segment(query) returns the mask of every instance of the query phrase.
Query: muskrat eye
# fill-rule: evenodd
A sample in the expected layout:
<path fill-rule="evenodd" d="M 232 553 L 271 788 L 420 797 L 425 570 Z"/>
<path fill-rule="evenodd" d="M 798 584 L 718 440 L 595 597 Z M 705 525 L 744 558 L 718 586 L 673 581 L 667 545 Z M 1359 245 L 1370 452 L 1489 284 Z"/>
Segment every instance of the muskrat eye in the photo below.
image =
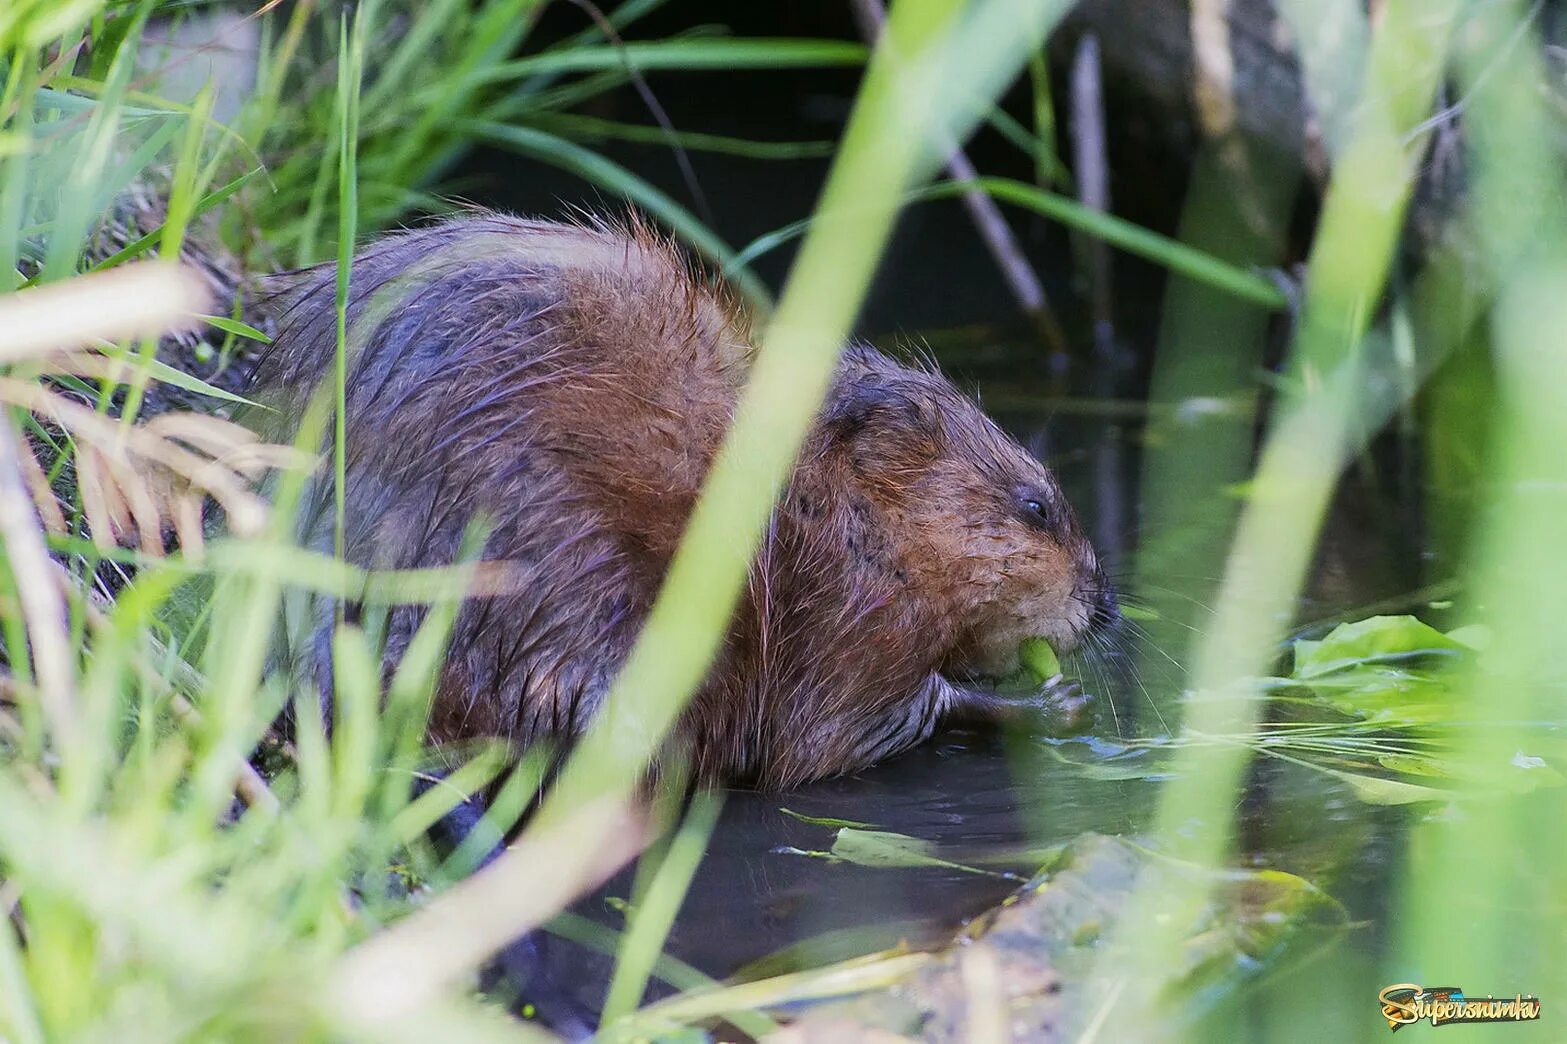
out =
<path fill-rule="evenodd" d="M 1053 531 L 1062 523 L 1051 499 L 1034 489 L 1019 490 L 1018 501 L 1025 522 L 1035 527 Z"/>

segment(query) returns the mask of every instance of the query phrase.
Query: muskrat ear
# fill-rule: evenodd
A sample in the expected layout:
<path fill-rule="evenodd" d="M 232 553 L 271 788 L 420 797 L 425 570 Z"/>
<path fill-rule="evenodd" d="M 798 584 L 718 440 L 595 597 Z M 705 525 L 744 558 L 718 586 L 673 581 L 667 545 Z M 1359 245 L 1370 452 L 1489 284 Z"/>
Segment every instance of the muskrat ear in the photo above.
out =
<path fill-rule="evenodd" d="M 857 470 L 868 476 L 889 472 L 900 475 L 925 465 L 940 454 L 943 442 L 935 405 L 894 386 L 880 381 L 855 381 L 836 388 L 822 414 L 821 425 L 834 444 L 846 452 Z"/>
<path fill-rule="evenodd" d="M 852 439 L 874 428 L 884 428 L 890 432 L 894 431 L 908 438 L 925 438 L 934 443 L 939 433 L 939 426 L 933 405 L 923 401 L 904 390 L 879 381 L 860 380 L 847 383 L 834 389 L 822 410 L 821 426 L 839 439 Z"/>
<path fill-rule="evenodd" d="M 835 387 L 823 407 L 820 426 L 837 438 L 845 440 L 854 438 L 868 427 L 877 409 L 884 405 L 887 398 L 883 389 L 860 382 L 854 382 L 842 387 Z"/>

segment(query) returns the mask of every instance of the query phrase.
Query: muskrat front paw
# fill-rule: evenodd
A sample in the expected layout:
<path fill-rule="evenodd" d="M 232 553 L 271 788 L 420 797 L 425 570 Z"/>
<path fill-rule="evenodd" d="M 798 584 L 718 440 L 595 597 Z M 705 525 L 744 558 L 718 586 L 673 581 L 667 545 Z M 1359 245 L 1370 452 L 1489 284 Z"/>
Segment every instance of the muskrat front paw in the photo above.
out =
<path fill-rule="evenodd" d="M 1094 697 L 1085 690 L 1079 681 L 1055 675 L 1035 694 L 1030 702 L 1038 711 L 1045 729 L 1051 736 L 1070 736 L 1082 734 L 1090 729 L 1094 721 Z"/>
<path fill-rule="evenodd" d="M 1047 679 L 1034 679 L 1025 684 L 1022 679 L 1013 678 L 992 686 L 975 684 L 960 687 L 943 681 L 949 695 L 945 710 L 948 720 L 960 723 L 1003 725 L 1053 737 L 1077 735 L 1090 729 L 1094 722 L 1094 697 L 1085 691 L 1080 682 L 1067 679 L 1058 673 Z"/>

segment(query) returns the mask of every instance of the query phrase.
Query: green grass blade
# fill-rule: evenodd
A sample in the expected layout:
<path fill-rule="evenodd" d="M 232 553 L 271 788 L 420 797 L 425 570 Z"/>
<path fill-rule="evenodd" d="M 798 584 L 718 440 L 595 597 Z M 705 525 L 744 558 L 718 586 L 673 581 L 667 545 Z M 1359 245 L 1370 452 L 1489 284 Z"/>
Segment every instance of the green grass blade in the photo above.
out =
<path fill-rule="evenodd" d="M 189 223 L 193 218 L 196 196 L 200 189 L 201 167 L 200 154 L 212 112 L 215 95 L 209 83 L 199 93 L 191 114 L 185 121 L 185 134 L 169 185 L 165 219 L 160 232 L 159 256 L 167 263 L 174 263 L 181 255 Z M 139 412 L 145 388 L 145 373 L 135 372 L 125 397 L 121 418 L 124 425 L 133 424 Z M 139 354 L 142 361 L 150 362 L 156 359 L 157 340 L 148 336 L 141 341 Z M 177 127 L 171 120 L 166 130 L 172 131 Z"/>
<path fill-rule="evenodd" d="M 397 181 L 417 186 L 423 180 L 410 174 L 422 168 L 420 157 L 431 150 L 431 143 L 454 122 L 473 109 L 476 91 L 496 65 L 515 52 L 531 27 L 540 0 L 498 0 L 485 7 L 464 36 L 462 53 L 442 73 L 431 89 L 419 96 L 414 108 L 418 115 L 412 125 L 402 130 L 389 154 L 389 169 L 400 173 Z"/>
<path fill-rule="evenodd" d="M 176 368 L 172 367 L 153 356 L 145 356 L 118 348 L 104 350 L 107 357 L 117 359 L 129 367 L 142 371 L 146 378 L 217 400 L 263 409 L 261 404 L 245 397 L 216 386 Z"/>
<path fill-rule="evenodd" d="M 338 205 L 337 260 L 335 291 L 336 345 L 334 375 L 334 553 L 339 559 L 346 556 L 347 415 L 346 410 L 348 370 L 348 312 L 351 276 L 357 233 L 358 203 L 357 159 L 361 75 L 369 7 L 360 7 L 355 14 L 352 37 L 346 17 L 341 26 L 338 90 Z"/>
<path fill-rule="evenodd" d="M 858 43 L 836 40 L 741 38 L 718 38 L 627 43 L 619 46 L 585 47 L 546 52 L 498 64 L 474 76 L 473 85 L 512 81 L 521 77 L 543 73 L 596 72 L 630 67 L 640 72 L 669 70 L 690 71 L 732 71 L 750 69 L 857 67 L 865 62 L 868 50 Z"/>
<path fill-rule="evenodd" d="M 442 35 L 448 32 L 468 5 L 466 0 L 433 0 L 417 10 L 410 27 L 403 33 L 389 55 L 379 57 L 375 82 L 365 94 L 364 105 L 372 113 L 385 106 L 395 105 L 395 92 L 404 91 L 415 73 L 415 68 L 440 46 Z"/>
<path fill-rule="evenodd" d="M 13 289 L 22 284 L 21 255 L 24 236 L 23 227 L 30 217 L 29 194 L 30 176 L 33 168 L 31 152 L 36 147 L 33 135 L 33 115 L 31 106 L 24 106 L 13 120 L 10 130 L 16 136 L 17 148 L 0 161 L 0 289 Z M 24 91 L 31 78 L 30 67 L 22 80 Z"/>
<path fill-rule="evenodd" d="M 622 942 L 603 1008 L 602 1019 L 611 1038 L 615 1021 L 631 1013 L 640 1003 L 644 990 L 696 870 L 705 852 L 723 804 L 722 791 L 708 790 L 695 796 L 649 886 L 636 905 L 636 911 Z"/>
<path fill-rule="evenodd" d="M 1030 56 L 1028 66 L 1034 124 L 1033 131 L 1035 170 L 1035 180 L 1040 187 L 1058 182 L 1065 169 L 1057 153 L 1057 125 L 1047 57 L 1041 50 Z"/>
<path fill-rule="evenodd" d="M 1485 281 L 1495 290 L 1488 320 L 1496 379 L 1494 432 L 1484 472 L 1486 495 L 1469 536 L 1465 570 L 1474 589 L 1473 609 L 1493 636 L 1464 701 L 1475 722 L 1458 735 L 1451 757 L 1468 770 L 1482 773 L 1544 755 L 1560 767 L 1558 735 L 1564 711 L 1560 633 L 1567 616 L 1567 563 L 1558 547 L 1567 477 L 1567 417 L 1561 405 L 1567 392 L 1567 358 L 1561 333 L 1567 318 L 1567 218 L 1557 141 L 1563 118 L 1548 86 L 1555 78 L 1536 6 L 1515 2 L 1479 5 L 1457 41 L 1455 62 L 1467 108 L 1464 139 L 1470 173 L 1469 227 L 1482 251 Z M 1560 897 L 1567 886 L 1560 822 L 1567 796 L 1557 788 L 1488 802 L 1465 817 L 1430 816 L 1414 824 L 1388 967 L 1441 968 L 1456 981 L 1487 979 L 1511 984 L 1495 991 L 1548 997 L 1567 986 L 1567 934 Z M 1559 1005 L 1544 1004 L 1539 1035 L 1561 1036 L 1564 1022 Z M 1420 920 L 1437 903 L 1444 904 L 1443 926 Z"/>

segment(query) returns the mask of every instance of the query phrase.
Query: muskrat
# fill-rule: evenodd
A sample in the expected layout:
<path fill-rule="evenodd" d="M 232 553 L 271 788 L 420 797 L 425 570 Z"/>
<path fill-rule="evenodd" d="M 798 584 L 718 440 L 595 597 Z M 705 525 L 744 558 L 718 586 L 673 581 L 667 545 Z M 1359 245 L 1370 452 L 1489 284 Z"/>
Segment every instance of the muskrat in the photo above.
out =
<path fill-rule="evenodd" d="M 349 310 L 345 556 L 364 567 L 405 568 L 451 564 L 476 517 L 489 527 L 482 558 L 507 563 L 506 589 L 461 605 L 435 691 L 430 729 L 434 742 L 500 735 L 524 747 L 546 737 L 568 742 L 588 726 L 647 614 L 732 413 L 754 352 L 745 313 L 642 224 L 555 224 L 481 212 L 382 237 L 354 259 Z M 923 359 L 900 361 L 860 343 L 844 351 L 829 393 L 775 509 L 721 654 L 683 715 L 677 738 L 698 777 L 775 788 L 859 769 L 924 740 L 949 715 L 986 716 L 1013 705 L 989 681 L 1015 669 L 1020 641 L 1042 635 L 1063 651 L 1118 617 L 1113 593 L 1054 476 Z M 256 392 L 284 418 L 298 418 L 335 360 L 334 266 L 279 277 L 274 344 L 259 362 Z M 309 546 L 333 547 L 334 494 L 326 476 L 308 494 L 302 525 Z M 425 611 L 399 606 L 385 623 L 387 667 L 400 657 Z M 329 693 L 331 612 L 323 612 L 303 657 Z"/>

